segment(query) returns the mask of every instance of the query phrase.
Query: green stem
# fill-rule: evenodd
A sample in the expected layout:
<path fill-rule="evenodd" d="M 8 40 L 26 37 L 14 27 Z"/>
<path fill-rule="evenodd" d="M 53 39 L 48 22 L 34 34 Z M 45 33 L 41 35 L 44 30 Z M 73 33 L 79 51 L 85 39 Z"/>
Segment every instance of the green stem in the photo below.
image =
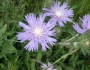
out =
<path fill-rule="evenodd" d="M 78 36 L 80 34 L 76 34 L 76 35 L 69 39 L 64 42 L 66 42 L 70 41 Z"/>
<path fill-rule="evenodd" d="M 73 51 L 61 56 L 61 58 L 60 58 L 54 62 L 51 66 L 49 66 L 46 68 L 44 69 L 46 70 L 53 65 L 57 63 L 61 60 L 66 58 L 70 55 L 74 53 L 80 49 L 78 48 Z"/>
<path fill-rule="evenodd" d="M 74 53 L 79 50 L 79 48 L 75 50 L 66 54 L 62 56 L 60 57 L 62 58 L 60 58 L 53 63 L 53 65 L 60 61 L 61 60 L 66 58 L 70 55 Z"/>
<path fill-rule="evenodd" d="M 80 34 L 76 34 L 76 35 L 69 39 L 63 42 L 56 43 L 56 44 L 65 45 L 70 45 L 70 42 L 68 41 L 70 41 L 78 36 Z"/>
<path fill-rule="evenodd" d="M 31 61 L 31 70 L 35 70 L 35 61 Z"/>
<path fill-rule="evenodd" d="M 42 51 L 41 47 L 38 51 L 38 53 L 36 59 L 37 61 L 41 61 L 42 55 Z"/>
<path fill-rule="evenodd" d="M 43 64 L 43 62 L 33 59 L 32 60 L 41 64 Z"/>
<path fill-rule="evenodd" d="M 70 43 L 68 42 L 60 42 L 56 44 L 65 45 L 70 45 Z"/>

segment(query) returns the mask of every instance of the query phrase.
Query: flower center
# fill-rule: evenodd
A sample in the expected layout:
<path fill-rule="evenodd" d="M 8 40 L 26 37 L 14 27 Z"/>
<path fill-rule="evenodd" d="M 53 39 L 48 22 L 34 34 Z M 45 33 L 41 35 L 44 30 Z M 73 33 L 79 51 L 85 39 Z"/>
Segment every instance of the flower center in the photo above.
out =
<path fill-rule="evenodd" d="M 62 16 L 62 12 L 60 11 L 56 11 L 55 14 L 57 17 L 61 17 Z"/>
<path fill-rule="evenodd" d="M 34 29 L 34 32 L 35 36 L 39 37 L 42 36 L 42 29 L 38 27 Z"/>

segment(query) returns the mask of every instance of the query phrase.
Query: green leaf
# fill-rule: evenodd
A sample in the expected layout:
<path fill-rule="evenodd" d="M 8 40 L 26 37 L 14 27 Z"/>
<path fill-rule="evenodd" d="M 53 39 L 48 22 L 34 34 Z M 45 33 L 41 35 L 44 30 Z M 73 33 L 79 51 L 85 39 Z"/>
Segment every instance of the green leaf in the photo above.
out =
<path fill-rule="evenodd" d="M 35 61 L 31 60 L 31 70 L 35 70 Z"/>
<path fill-rule="evenodd" d="M 25 63 L 28 69 L 30 69 L 30 65 L 29 60 L 30 58 L 30 54 L 27 50 L 25 58 Z"/>
<path fill-rule="evenodd" d="M 2 63 L 0 63 L 0 68 L 5 69 L 5 65 Z"/>
<path fill-rule="evenodd" d="M 17 53 L 17 49 L 13 46 L 13 42 L 6 41 L 8 42 L 5 42 L 3 46 L 1 51 L 6 54 L 7 53 L 11 54 L 12 53 Z"/>
<path fill-rule="evenodd" d="M 59 64 L 59 66 L 54 67 L 58 70 L 62 70 L 62 68 Z"/>
<path fill-rule="evenodd" d="M 67 66 L 66 65 L 65 70 L 74 70 L 74 68 Z"/>
<path fill-rule="evenodd" d="M 0 52 L 0 58 L 4 57 L 3 56 L 2 52 Z"/>
<path fill-rule="evenodd" d="M 42 57 L 42 52 L 41 47 L 38 51 L 37 58 L 35 59 L 40 61 Z"/>
<path fill-rule="evenodd" d="M 7 24 L 5 24 L 0 30 L 0 37 L 2 37 L 6 31 L 7 27 Z"/>

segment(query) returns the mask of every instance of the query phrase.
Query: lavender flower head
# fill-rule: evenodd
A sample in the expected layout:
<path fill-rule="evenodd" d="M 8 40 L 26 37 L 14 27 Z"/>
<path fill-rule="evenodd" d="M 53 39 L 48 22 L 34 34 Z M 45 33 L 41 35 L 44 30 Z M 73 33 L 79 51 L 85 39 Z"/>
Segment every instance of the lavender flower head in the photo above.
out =
<path fill-rule="evenodd" d="M 44 64 L 41 66 L 43 69 L 47 68 L 47 70 L 56 70 L 58 69 L 54 69 L 54 65 L 53 67 L 52 64 L 48 62 L 48 64 Z M 51 66 L 48 68 L 46 67 Z"/>
<path fill-rule="evenodd" d="M 82 22 L 82 28 L 78 26 L 80 25 L 74 23 L 73 27 L 76 31 L 78 33 L 82 34 L 89 29 L 90 29 L 90 16 L 89 15 L 85 15 L 84 17 L 83 15 L 83 19 L 80 18 Z"/>
<path fill-rule="evenodd" d="M 60 27 L 63 27 L 65 25 L 63 24 L 67 22 L 67 21 L 71 22 L 72 21 L 71 17 L 73 17 L 74 13 L 73 15 L 73 10 L 71 9 L 69 9 L 69 7 L 67 3 L 63 3 L 63 4 L 62 6 L 60 2 L 55 2 L 53 6 L 50 7 L 52 8 L 47 9 L 49 8 L 43 8 L 43 10 L 44 10 L 46 15 L 51 17 L 50 21 L 52 21 L 56 23 L 57 22 L 58 22 Z"/>
<path fill-rule="evenodd" d="M 57 40 L 51 37 L 54 36 L 55 36 L 55 30 L 53 30 L 53 27 L 56 25 L 54 24 L 50 21 L 46 24 L 44 21 L 45 17 L 45 13 L 44 15 L 42 14 L 40 14 L 39 18 L 36 18 L 36 15 L 32 13 L 27 15 L 26 14 L 25 19 L 28 24 L 27 25 L 21 22 L 19 22 L 19 24 L 22 28 L 23 26 L 23 32 L 19 32 L 17 35 L 18 40 L 22 41 L 21 42 L 21 43 L 27 40 L 28 41 L 30 42 L 24 47 L 24 48 L 29 51 L 37 51 L 38 50 L 38 46 L 40 43 L 42 47 L 42 51 L 46 51 L 47 47 L 49 49 L 48 43 L 49 44 L 53 45 L 56 41 Z"/>

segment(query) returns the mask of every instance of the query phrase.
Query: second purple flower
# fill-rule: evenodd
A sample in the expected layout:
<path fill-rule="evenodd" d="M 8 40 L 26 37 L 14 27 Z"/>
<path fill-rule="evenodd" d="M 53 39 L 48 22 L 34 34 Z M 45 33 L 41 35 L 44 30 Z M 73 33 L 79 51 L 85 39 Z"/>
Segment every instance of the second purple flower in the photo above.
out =
<path fill-rule="evenodd" d="M 57 22 L 58 22 L 60 27 L 63 27 L 64 25 L 64 23 L 68 22 L 66 21 L 72 22 L 71 16 L 72 18 L 74 14 L 73 15 L 73 10 L 71 9 L 69 9 L 69 7 L 67 3 L 63 3 L 63 4 L 62 6 L 60 2 L 55 2 L 53 6 L 50 7 L 52 8 L 43 8 L 44 11 L 46 15 L 51 17 L 50 21 Z"/>

